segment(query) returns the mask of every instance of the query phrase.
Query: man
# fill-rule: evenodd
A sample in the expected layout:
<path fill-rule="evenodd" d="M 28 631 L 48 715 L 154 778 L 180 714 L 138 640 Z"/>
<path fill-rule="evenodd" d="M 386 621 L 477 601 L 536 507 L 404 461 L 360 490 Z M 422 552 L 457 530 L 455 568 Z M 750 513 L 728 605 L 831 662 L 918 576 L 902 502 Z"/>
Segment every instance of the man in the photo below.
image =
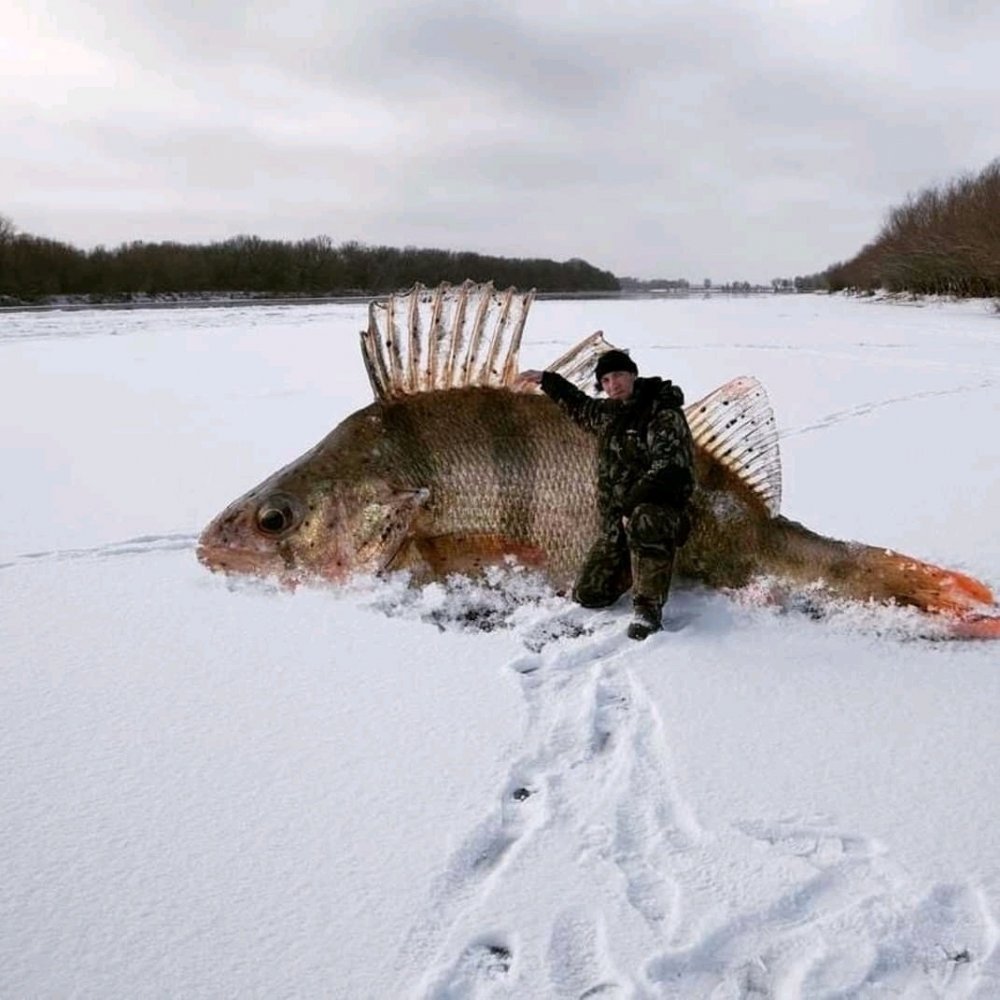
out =
<path fill-rule="evenodd" d="M 662 628 L 662 609 L 668 594 L 676 551 L 690 533 L 689 502 L 695 487 L 693 441 L 682 409 L 683 394 L 679 387 L 659 378 L 639 378 L 636 364 L 624 351 L 612 350 L 600 355 L 595 370 L 597 388 L 606 394 L 607 400 L 593 399 L 556 373 L 528 370 L 519 379 L 540 386 L 577 424 L 598 437 L 598 504 L 602 531 L 584 561 L 573 590 L 573 599 L 585 607 L 604 607 L 612 604 L 632 585 L 634 615 L 627 632 L 630 638 L 641 640 Z"/>

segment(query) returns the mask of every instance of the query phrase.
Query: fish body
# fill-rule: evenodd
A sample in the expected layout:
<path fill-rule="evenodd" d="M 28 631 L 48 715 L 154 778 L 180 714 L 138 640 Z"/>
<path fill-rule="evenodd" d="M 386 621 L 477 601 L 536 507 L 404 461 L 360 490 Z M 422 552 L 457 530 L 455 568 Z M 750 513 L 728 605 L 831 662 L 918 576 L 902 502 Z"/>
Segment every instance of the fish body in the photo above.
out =
<path fill-rule="evenodd" d="M 555 587 L 567 590 L 598 532 L 596 439 L 573 424 L 546 395 L 512 389 L 517 343 L 503 356 L 495 338 L 470 336 L 463 363 L 457 346 L 459 320 L 435 340 L 434 316 L 440 325 L 445 293 L 437 291 L 427 334 L 437 360 L 420 367 L 419 311 L 410 301 L 409 359 L 395 350 L 402 338 L 372 322 L 365 345 L 365 359 L 377 401 L 348 417 L 316 446 L 227 507 L 202 533 L 198 558 L 211 569 L 274 576 L 292 582 L 315 578 L 341 583 L 353 574 L 406 570 L 418 581 L 441 579 L 455 572 L 472 573 L 511 558 L 544 572 Z M 778 514 L 780 472 L 774 423 L 763 391 L 753 379 L 738 379 L 686 409 L 694 436 L 698 486 L 693 501 L 693 531 L 678 555 L 678 574 L 716 588 L 741 588 L 756 580 L 770 580 L 777 588 L 818 587 L 839 598 L 902 604 L 949 616 L 973 634 L 1000 635 L 1000 623 L 974 627 L 972 621 L 998 622 L 992 592 L 977 580 L 883 549 L 824 537 Z M 590 338 L 552 366 L 579 380 L 591 371 L 590 357 L 607 343 Z M 469 377 L 482 350 L 490 361 L 477 379 Z M 443 363 L 453 370 L 440 387 Z"/>
<path fill-rule="evenodd" d="M 547 398 L 488 387 L 469 387 L 375 403 L 351 415 L 318 445 L 229 506 L 203 533 L 198 554 L 210 568 L 342 581 L 354 573 L 406 569 L 422 580 L 499 561 L 509 554 L 544 569 L 558 586 L 569 582 L 598 527 L 595 498 L 596 454 L 591 437 L 573 426 Z"/>

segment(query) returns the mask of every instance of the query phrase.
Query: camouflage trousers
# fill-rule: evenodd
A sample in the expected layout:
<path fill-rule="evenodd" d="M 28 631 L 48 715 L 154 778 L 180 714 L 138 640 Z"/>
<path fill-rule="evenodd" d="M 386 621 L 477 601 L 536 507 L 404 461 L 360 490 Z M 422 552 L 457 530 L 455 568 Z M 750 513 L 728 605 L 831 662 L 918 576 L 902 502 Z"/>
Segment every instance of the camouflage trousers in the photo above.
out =
<path fill-rule="evenodd" d="M 610 606 L 632 586 L 634 604 L 661 609 L 668 595 L 676 550 L 683 544 L 690 532 L 690 521 L 686 512 L 654 504 L 641 504 L 635 508 L 625 526 L 620 519 L 606 520 L 599 537 L 588 552 L 573 589 L 573 599 L 585 607 L 595 608 Z"/>

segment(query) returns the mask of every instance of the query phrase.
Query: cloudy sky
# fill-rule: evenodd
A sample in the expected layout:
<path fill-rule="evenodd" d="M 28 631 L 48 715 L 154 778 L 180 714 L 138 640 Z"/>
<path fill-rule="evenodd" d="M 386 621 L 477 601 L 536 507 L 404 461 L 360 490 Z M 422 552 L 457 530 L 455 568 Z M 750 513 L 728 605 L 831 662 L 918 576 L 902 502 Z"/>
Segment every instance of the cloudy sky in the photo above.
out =
<path fill-rule="evenodd" d="M 582 257 L 619 275 L 754 280 L 811 273 L 853 255 L 877 233 L 886 210 L 912 192 L 982 167 L 1000 154 L 1000 5 L 993 0 L 910 0 L 656 3 L 627 0 L 416 0 L 308 0 L 180 3 L 174 0 L 0 0 L 0 211 L 24 231 L 90 246 L 136 240 L 210 241 L 245 232 L 285 239 L 327 234 L 336 241 L 444 247 L 513 256 Z"/>

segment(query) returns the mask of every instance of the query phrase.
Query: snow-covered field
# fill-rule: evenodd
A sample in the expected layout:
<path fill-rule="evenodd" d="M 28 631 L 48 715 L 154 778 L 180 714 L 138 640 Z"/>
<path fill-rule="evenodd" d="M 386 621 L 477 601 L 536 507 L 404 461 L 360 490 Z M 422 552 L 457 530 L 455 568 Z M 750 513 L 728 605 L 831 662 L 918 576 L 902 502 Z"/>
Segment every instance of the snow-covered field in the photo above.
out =
<path fill-rule="evenodd" d="M 371 397 L 358 353 L 358 305 L 0 315 L 0 995 L 7 997 L 509 997 L 513 998 L 1000 997 L 1000 644 L 927 641 L 906 614 L 857 608 L 818 621 L 681 590 L 670 604 L 689 624 L 638 645 L 623 638 L 624 606 L 588 619 L 591 633 L 543 641 L 582 614 L 517 574 L 494 589 L 459 585 L 407 592 L 398 580 L 289 592 L 210 576 L 193 557 L 196 533 L 226 503 L 302 451 Z M 966 571 L 1000 588 L 1000 318 L 981 303 L 906 305 L 813 296 L 535 304 L 521 363 L 539 368 L 595 328 L 697 398 L 736 374 L 756 374 L 769 389 L 782 433 L 786 513 L 827 534 L 882 544 Z M 487 632 L 467 628 L 494 601 L 507 625 Z"/>

